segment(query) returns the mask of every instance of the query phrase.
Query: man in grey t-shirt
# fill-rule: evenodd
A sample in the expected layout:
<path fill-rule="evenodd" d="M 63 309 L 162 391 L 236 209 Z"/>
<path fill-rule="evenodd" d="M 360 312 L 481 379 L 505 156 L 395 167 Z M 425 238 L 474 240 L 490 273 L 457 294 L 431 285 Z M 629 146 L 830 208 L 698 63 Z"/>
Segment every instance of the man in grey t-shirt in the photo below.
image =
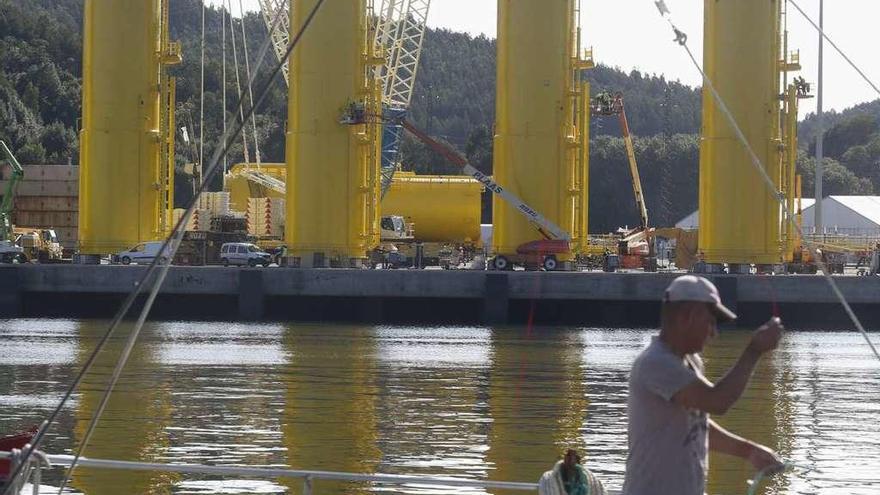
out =
<path fill-rule="evenodd" d="M 687 275 L 675 279 L 667 289 L 663 300 L 661 332 L 635 360 L 629 379 L 628 422 L 629 453 L 623 495 L 702 495 L 705 489 L 709 449 L 747 459 L 758 470 L 782 468 L 780 461 L 770 449 L 732 434 L 709 419 L 709 414 L 723 414 L 739 399 L 761 355 L 777 347 L 783 328 L 778 318 L 774 318 L 755 332 L 749 344 L 736 363 L 717 384 L 712 384 L 703 375 L 703 364 L 699 355 L 708 339 L 716 334 L 717 321 L 732 321 L 737 316 L 722 304 L 717 290 L 711 282 L 701 277 Z"/>

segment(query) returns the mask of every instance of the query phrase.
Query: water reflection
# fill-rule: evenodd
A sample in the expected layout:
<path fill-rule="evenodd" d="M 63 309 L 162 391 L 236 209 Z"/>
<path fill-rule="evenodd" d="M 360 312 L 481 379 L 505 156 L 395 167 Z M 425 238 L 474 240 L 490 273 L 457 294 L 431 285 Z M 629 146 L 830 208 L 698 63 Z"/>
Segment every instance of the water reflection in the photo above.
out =
<path fill-rule="evenodd" d="M 749 385 L 737 403 L 723 416 L 712 417 L 718 424 L 732 432 L 769 447 L 775 451 L 779 450 L 777 439 L 777 398 L 776 367 L 773 355 L 766 355 L 761 360 L 755 370 Z M 744 332 L 730 332 L 716 339 L 707 346 L 704 353 L 707 377 L 714 382 L 719 381 L 726 371 L 732 367 L 749 341 L 751 334 Z M 711 453 L 708 486 L 709 493 L 722 493 L 723 489 L 741 487 L 733 493 L 744 492 L 745 482 L 754 476 L 754 470 L 750 463 L 739 458 L 719 454 Z M 760 493 L 779 493 L 779 479 L 776 479 Z"/>
<path fill-rule="evenodd" d="M 141 341 L 133 350 L 116 389 L 107 404 L 100 425 L 94 432 L 83 454 L 88 457 L 134 461 L 153 461 L 169 444 L 165 428 L 171 415 L 168 391 L 170 385 L 157 376 L 157 364 L 155 360 L 155 346 L 151 328 L 146 328 L 141 336 Z M 136 471 L 128 472 L 90 468 L 79 468 L 74 471 L 72 485 L 90 495 L 129 493 L 167 493 L 174 479 L 172 474 Z M 105 351 L 98 355 L 90 372 L 86 374 L 80 387 L 74 432 L 77 446 L 82 442 L 91 417 L 99 406 L 104 390 L 131 329 L 131 325 L 124 325 L 107 343 Z M 105 330 L 101 325 L 84 324 L 79 327 L 79 346 L 76 362 L 80 368 L 93 351 L 100 334 Z"/>
<path fill-rule="evenodd" d="M 370 473 L 375 472 L 380 458 L 377 442 L 377 425 L 376 410 L 378 397 L 377 374 L 377 346 L 373 328 L 366 327 L 344 328 L 320 325 L 301 325 L 287 331 L 283 338 L 284 347 L 290 358 L 284 369 L 285 404 L 282 427 L 283 443 L 287 450 L 287 461 L 291 468 Z M 361 484 L 318 481 L 316 489 L 322 494 L 347 493 L 365 493 L 369 488 Z M 291 493 L 301 493 L 302 481 L 284 480 Z"/>
<path fill-rule="evenodd" d="M 491 351 L 490 330 L 483 328 L 447 328 L 429 329 L 409 327 L 384 327 L 377 330 L 381 373 L 379 410 L 380 448 L 383 453 L 381 472 L 431 475 L 442 474 L 481 479 L 488 477 L 485 455 L 491 421 L 488 412 L 488 395 Z M 407 493 L 445 493 L 441 488 L 429 490 L 407 487 Z M 444 491 L 448 493 L 467 493 L 475 490 L 456 489 Z"/>
<path fill-rule="evenodd" d="M 582 343 L 575 332 L 558 329 L 497 329 L 492 332 L 493 357 L 489 388 L 489 410 L 492 422 L 490 432 L 487 462 L 494 468 L 489 477 L 495 480 L 537 481 L 542 472 L 550 469 L 567 447 L 583 450 L 585 446 L 580 431 L 587 405 L 584 373 L 581 356 L 583 349 Z"/>
<path fill-rule="evenodd" d="M 274 324 L 233 324 L 168 323 L 156 325 L 157 354 L 163 373 L 173 378 L 173 383 L 166 391 L 173 405 L 173 419 L 167 430 L 171 440 L 161 459 L 165 462 L 183 462 L 220 465 L 265 465 L 284 466 L 280 430 L 284 405 L 284 388 L 279 371 L 288 363 L 288 355 L 281 342 L 287 327 Z M 192 494 L 284 493 L 285 488 L 272 480 L 235 479 L 229 476 L 219 478 L 187 475 L 174 486 L 174 492 Z"/>

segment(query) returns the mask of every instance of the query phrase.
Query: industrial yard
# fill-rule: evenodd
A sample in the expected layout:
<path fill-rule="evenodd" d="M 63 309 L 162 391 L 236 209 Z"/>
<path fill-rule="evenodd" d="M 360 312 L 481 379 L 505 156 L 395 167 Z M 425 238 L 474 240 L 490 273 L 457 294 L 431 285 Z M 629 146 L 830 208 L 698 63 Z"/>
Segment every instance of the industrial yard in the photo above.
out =
<path fill-rule="evenodd" d="M 149 265 L 176 265 L 162 292 L 239 298 L 238 319 L 299 318 L 301 314 L 271 311 L 273 297 L 329 297 L 434 301 L 436 314 L 443 315 L 439 301 L 474 298 L 483 309 L 470 311 L 469 321 L 521 321 L 523 313 L 508 301 L 533 300 L 549 306 L 560 300 L 639 302 L 657 300 L 660 286 L 675 274 L 690 271 L 710 274 L 740 286 L 787 287 L 789 276 L 804 275 L 802 304 L 825 302 L 819 271 L 853 278 L 845 283 L 868 287 L 879 268 L 880 224 L 874 223 L 870 195 L 850 209 L 848 197 L 833 195 L 818 203 L 805 197 L 798 165 L 798 104 L 817 92 L 799 73 L 800 55 L 787 38 L 789 8 L 775 1 L 756 9 L 733 1 L 706 5 L 704 66 L 718 97 L 703 96 L 698 210 L 678 225 L 656 225 L 645 197 L 656 184 L 644 183 L 625 101 L 638 96 L 611 89 L 592 90 L 589 76 L 599 63 L 584 41 L 579 2 L 499 2 L 492 174 L 478 168 L 460 149 L 414 124 L 409 117 L 430 8 L 429 2 L 260 2 L 268 65 L 282 64 L 276 80 L 287 92 L 284 162 L 263 161 L 253 93 L 261 87 L 251 68 L 245 25 L 222 13 L 224 79 L 234 80 L 241 106 L 224 118 L 217 149 L 204 147 L 204 116 L 178 115 L 176 68 L 184 61 L 184 46 L 172 38 L 172 1 L 132 6 L 125 2 L 88 2 L 84 13 L 82 114 L 78 165 L 22 165 L 6 147 L 0 185 L 4 193 L 2 260 L 18 266 L 4 269 L 7 307 L 16 314 L 36 314 L 51 304 L 33 304 L 30 299 L 68 291 L 86 308 L 89 295 L 123 294 Z M 633 227 L 622 217 L 614 233 L 590 229 L 590 209 L 608 208 L 590 201 L 591 126 L 611 126 L 625 144 L 626 181 L 618 186 L 639 216 Z M 400 149 L 408 141 L 442 158 L 455 174 L 417 174 Z M 294 289 L 300 281 L 333 279 L 340 289 Z M 562 310 L 552 310 L 546 320 L 570 321 Z M 181 187 L 192 194 L 189 203 L 174 200 Z M 244 160 L 232 163 L 227 157 L 233 144 Z M 822 226 L 821 208 L 827 202 L 829 228 Z M 365 318 L 391 317 L 387 311 L 373 310 Z M 516 289 L 522 280 L 535 281 L 533 289 Z M 410 311 L 430 320 L 431 308 Z M 304 316 L 332 319 L 331 311 Z M 592 316 L 583 321 L 609 322 L 614 319 Z M 566 287 L 559 295 L 549 289 L 560 282 Z M 227 48 L 232 50 L 234 65 L 226 64 Z M 306 29 L 310 39 L 295 44 Z M 360 319 L 360 309 L 344 318 Z M 323 14 L 311 18 L 318 4 Z M 724 295 L 736 303 L 737 292 Z"/>
<path fill-rule="evenodd" d="M 636 493 L 632 479 L 652 480 L 647 489 L 680 493 L 656 474 L 694 485 L 692 493 L 874 493 L 878 484 L 877 379 L 873 331 L 880 326 L 880 102 L 824 77 L 825 44 L 852 79 L 880 94 L 870 76 L 878 61 L 846 38 L 880 13 L 873 0 L 832 6 L 827 29 L 822 0 L 641 0 L 487 0 L 0 0 L 0 376 L 0 491 L 6 494 L 235 493 L 365 494 L 370 493 Z"/>

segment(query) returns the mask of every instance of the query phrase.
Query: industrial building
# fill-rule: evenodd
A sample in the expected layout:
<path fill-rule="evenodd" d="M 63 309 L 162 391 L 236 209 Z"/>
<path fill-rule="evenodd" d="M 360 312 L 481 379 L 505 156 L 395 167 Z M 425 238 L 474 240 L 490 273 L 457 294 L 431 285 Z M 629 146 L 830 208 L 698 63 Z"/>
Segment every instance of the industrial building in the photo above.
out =
<path fill-rule="evenodd" d="M 809 205 L 803 209 L 803 226 L 805 233 L 833 235 L 871 236 L 880 238 L 880 196 L 854 196 L 832 195 L 822 199 L 823 232 L 816 232 L 814 220 L 815 210 L 813 200 L 809 200 Z"/>
<path fill-rule="evenodd" d="M 822 234 L 833 235 L 846 235 L 880 237 L 880 196 L 862 196 L 832 195 L 824 198 L 822 204 L 824 229 Z M 802 198 L 800 201 L 802 210 L 801 221 L 802 228 L 805 234 L 816 234 L 814 220 L 815 202 L 814 198 Z M 699 230 L 699 209 L 677 222 L 675 227 L 685 230 Z"/>

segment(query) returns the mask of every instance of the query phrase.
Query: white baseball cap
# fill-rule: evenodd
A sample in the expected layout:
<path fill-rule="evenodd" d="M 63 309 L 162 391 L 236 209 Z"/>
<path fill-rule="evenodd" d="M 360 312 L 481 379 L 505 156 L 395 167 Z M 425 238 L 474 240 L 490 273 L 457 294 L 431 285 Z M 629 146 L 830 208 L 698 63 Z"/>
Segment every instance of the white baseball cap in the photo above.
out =
<path fill-rule="evenodd" d="M 664 297 L 664 301 L 673 302 L 702 302 L 712 305 L 713 310 L 719 322 L 728 322 L 736 319 L 737 315 L 722 304 L 718 290 L 712 282 L 705 278 L 693 275 L 685 275 L 675 279 L 666 289 Z"/>

